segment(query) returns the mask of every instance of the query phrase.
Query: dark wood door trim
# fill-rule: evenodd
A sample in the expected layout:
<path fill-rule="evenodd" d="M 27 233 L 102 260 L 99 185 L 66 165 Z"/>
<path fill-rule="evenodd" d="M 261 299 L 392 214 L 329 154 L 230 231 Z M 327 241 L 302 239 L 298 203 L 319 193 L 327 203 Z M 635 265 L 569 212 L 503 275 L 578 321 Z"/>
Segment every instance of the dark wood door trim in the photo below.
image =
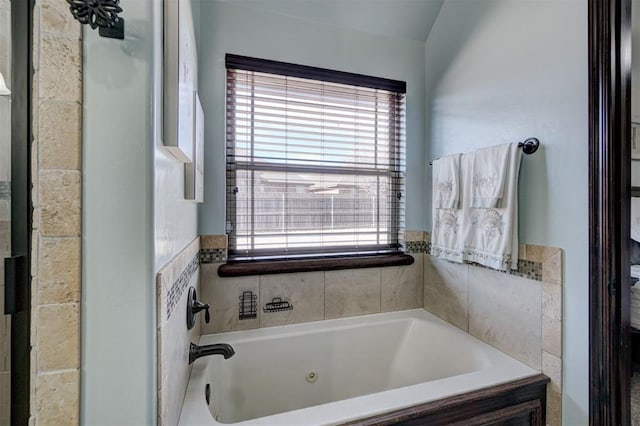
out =
<path fill-rule="evenodd" d="M 590 425 L 630 425 L 629 385 L 630 381 L 630 298 L 629 254 L 630 246 L 630 115 L 631 39 L 630 16 L 631 0 L 589 0 L 589 171 L 590 299 Z"/>
<path fill-rule="evenodd" d="M 12 256 L 21 258 L 24 273 L 15 279 L 14 308 L 11 317 L 11 425 L 28 425 L 30 415 L 30 371 L 31 293 L 30 269 L 32 220 L 31 177 L 32 120 L 32 81 L 33 77 L 32 54 L 32 46 L 33 0 L 11 0 L 11 16 L 12 28 L 11 32 L 12 58 L 11 88 L 12 92 L 11 107 L 12 114 L 11 119 L 11 250 Z"/>

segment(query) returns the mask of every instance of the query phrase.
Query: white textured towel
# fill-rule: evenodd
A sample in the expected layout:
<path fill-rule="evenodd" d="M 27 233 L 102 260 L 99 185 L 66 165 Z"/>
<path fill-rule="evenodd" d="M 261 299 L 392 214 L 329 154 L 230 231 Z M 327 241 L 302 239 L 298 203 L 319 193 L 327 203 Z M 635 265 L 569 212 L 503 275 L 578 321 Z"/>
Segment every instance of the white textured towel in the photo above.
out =
<path fill-rule="evenodd" d="M 631 297 L 631 325 L 633 328 L 640 329 L 640 283 L 635 284 L 637 285 L 631 287 L 630 295 Z"/>
<path fill-rule="evenodd" d="M 631 326 L 637 329 L 640 329 L 640 283 L 636 283 L 630 290 L 631 302 Z M 631 274 L 630 274 L 632 278 L 640 278 L 640 265 L 631 265 Z"/>
<path fill-rule="evenodd" d="M 462 189 L 463 185 L 462 176 L 462 162 L 465 155 L 455 154 L 434 161 L 433 165 L 437 166 L 432 170 L 433 174 L 432 210 L 431 254 L 438 257 L 459 263 L 463 263 L 463 256 L 464 240 L 462 232 L 463 219 L 462 212 Z M 440 197 L 439 182 L 448 182 L 447 173 L 456 173 L 457 181 L 456 186 L 457 202 L 445 204 Z M 452 207 L 443 209 L 444 204 Z M 445 164 L 442 168 L 438 166 Z"/>
<path fill-rule="evenodd" d="M 461 262 L 465 261 L 473 262 L 499 270 L 517 269 L 518 255 L 518 178 L 522 153 L 517 144 L 509 144 L 508 149 L 508 158 L 500 207 L 490 208 L 471 207 L 473 188 L 473 162 L 475 153 L 463 154 L 460 159 L 460 201 L 458 209 L 438 209 L 433 203 L 433 218 L 431 251 L 432 255 L 452 261 Z"/>
<path fill-rule="evenodd" d="M 433 198 L 434 206 L 439 209 L 457 209 L 459 205 L 459 176 L 460 172 L 459 170 L 460 154 L 445 156 L 433 161 L 432 167 L 433 179 Z"/>
<path fill-rule="evenodd" d="M 640 242 L 640 197 L 632 197 L 631 200 L 631 238 L 636 241 Z"/>
<path fill-rule="evenodd" d="M 472 185 L 471 200 L 471 207 L 486 208 L 496 208 L 501 206 L 506 184 L 508 168 L 509 155 L 511 144 L 503 144 L 480 149 L 470 154 L 472 156 L 471 161 L 471 181 Z"/>
<path fill-rule="evenodd" d="M 462 263 L 464 259 L 463 254 L 464 242 L 464 238 L 462 230 L 463 220 L 461 209 L 441 209 L 433 208 L 432 219 L 431 250 L 431 255 L 455 262 Z"/>
<path fill-rule="evenodd" d="M 506 166 L 506 174 L 504 184 L 503 196 L 499 208 L 478 208 L 469 206 L 462 214 L 470 219 L 469 229 L 465 229 L 464 260 L 478 263 L 499 270 L 517 269 L 519 243 L 518 236 L 518 179 L 522 152 L 519 148 L 517 143 L 508 144 L 508 160 Z M 465 185 L 473 179 L 469 176 L 463 181 Z"/>

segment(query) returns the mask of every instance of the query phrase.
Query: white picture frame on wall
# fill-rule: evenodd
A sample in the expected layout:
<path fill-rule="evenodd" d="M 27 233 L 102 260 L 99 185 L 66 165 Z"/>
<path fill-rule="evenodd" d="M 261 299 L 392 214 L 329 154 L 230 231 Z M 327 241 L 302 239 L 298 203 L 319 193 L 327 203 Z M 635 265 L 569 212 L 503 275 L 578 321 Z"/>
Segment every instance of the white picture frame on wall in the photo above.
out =
<path fill-rule="evenodd" d="M 190 1 L 164 0 L 164 31 L 163 116 L 164 125 L 163 132 L 163 144 L 177 159 L 184 163 L 188 163 L 193 160 L 194 110 L 194 94 L 197 89 L 197 54 L 193 21 Z"/>
<path fill-rule="evenodd" d="M 640 123 L 636 122 L 632 122 L 631 131 L 631 158 L 634 160 L 640 160 Z"/>
<path fill-rule="evenodd" d="M 193 98 L 194 100 L 194 121 L 193 128 L 194 132 L 193 143 L 193 161 L 189 163 L 185 163 L 185 199 L 202 203 L 204 199 L 203 168 L 204 162 L 203 154 L 204 146 L 204 112 L 197 92 L 194 92 Z"/>

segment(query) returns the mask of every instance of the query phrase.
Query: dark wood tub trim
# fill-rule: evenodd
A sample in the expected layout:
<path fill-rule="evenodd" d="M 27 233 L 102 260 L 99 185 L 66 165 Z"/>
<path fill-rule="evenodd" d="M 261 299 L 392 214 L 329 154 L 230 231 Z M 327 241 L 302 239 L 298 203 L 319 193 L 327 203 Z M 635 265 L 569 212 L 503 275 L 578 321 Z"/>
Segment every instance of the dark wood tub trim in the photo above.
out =
<path fill-rule="evenodd" d="M 347 426 L 355 425 L 364 426 L 379 426 L 396 424 L 409 425 L 427 425 L 431 426 L 464 424 L 469 425 L 494 424 L 521 416 L 528 416 L 531 425 L 544 425 L 546 416 L 546 387 L 550 380 L 546 375 L 539 374 L 534 376 L 458 395 L 355 421 L 343 424 Z"/>
<path fill-rule="evenodd" d="M 250 261 L 234 262 L 230 262 L 219 266 L 217 274 L 221 277 L 231 277 L 255 275 L 262 275 L 301 272 L 307 272 L 366 268 L 410 265 L 414 263 L 414 259 L 411 255 L 405 254 L 392 254 L 390 255 L 380 255 L 349 257 L 291 260 Z"/>

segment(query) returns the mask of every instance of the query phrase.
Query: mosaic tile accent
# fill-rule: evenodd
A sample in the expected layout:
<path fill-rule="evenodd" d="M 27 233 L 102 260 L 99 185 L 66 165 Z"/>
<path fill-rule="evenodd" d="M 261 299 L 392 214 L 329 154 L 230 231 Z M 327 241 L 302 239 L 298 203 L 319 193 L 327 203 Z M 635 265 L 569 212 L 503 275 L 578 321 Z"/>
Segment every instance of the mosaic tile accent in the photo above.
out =
<path fill-rule="evenodd" d="M 405 241 L 405 253 L 430 253 L 431 247 L 430 243 L 426 241 Z"/>
<path fill-rule="evenodd" d="M 511 275 L 519 276 L 520 277 L 538 281 L 542 281 L 542 263 L 530 261 L 529 260 L 519 259 L 518 262 L 518 268 L 515 270 L 510 269 L 506 271 L 502 271 L 487 267 L 473 262 L 469 262 L 469 264 L 480 268 L 493 270 Z"/>
<path fill-rule="evenodd" d="M 0 200 L 6 199 L 10 199 L 11 182 L 5 181 L 0 181 Z"/>
<path fill-rule="evenodd" d="M 538 281 L 542 281 L 543 275 L 543 263 L 524 259 L 518 259 L 518 266 L 517 270 L 499 271 L 504 273 Z M 427 231 L 423 231 L 424 240 L 404 241 L 405 254 L 417 254 L 422 253 L 427 254 L 431 254 L 431 234 Z M 209 264 L 227 261 L 227 249 L 221 248 L 202 248 L 200 252 L 200 264 Z M 472 265 L 488 269 L 496 270 L 473 262 L 467 262 Z M 413 236 L 422 231 L 407 231 Z M 210 236 L 207 238 L 217 238 L 225 236 Z"/>
<path fill-rule="evenodd" d="M 219 262 L 226 262 L 227 258 L 227 249 L 217 248 L 219 249 L 201 249 L 200 254 L 200 264 L 209 264 Z"/>
<path fill-rule="evenodd" d="M 167 320 L 170 318 L 173 311 L 192 278 L 193 274 L 197 271 L 200 265 L 200 256 L 196 255 L 185 268 L 183 271 L 173 284 L 167 295 Z"/>
<path fill-rule="evenodd" d="M 514 270 L 502 271 L 497 270 L 496 271 L 529 279 L 539 281 L 543 281 L 543 262 L 534 261 L 521 258 L 518 261 L 518 268 Z M 430 233 L 425 232 L 425 241 L 406 241 L 406 253 L 421 253 L 430 254 L 431 252 Z M 465 262 L 474 266 L 494 270 L 495 269 L 480 265 L 474 262 Z M 520 253 L 520 255 L 526 257 L 525 253 Z"/>

